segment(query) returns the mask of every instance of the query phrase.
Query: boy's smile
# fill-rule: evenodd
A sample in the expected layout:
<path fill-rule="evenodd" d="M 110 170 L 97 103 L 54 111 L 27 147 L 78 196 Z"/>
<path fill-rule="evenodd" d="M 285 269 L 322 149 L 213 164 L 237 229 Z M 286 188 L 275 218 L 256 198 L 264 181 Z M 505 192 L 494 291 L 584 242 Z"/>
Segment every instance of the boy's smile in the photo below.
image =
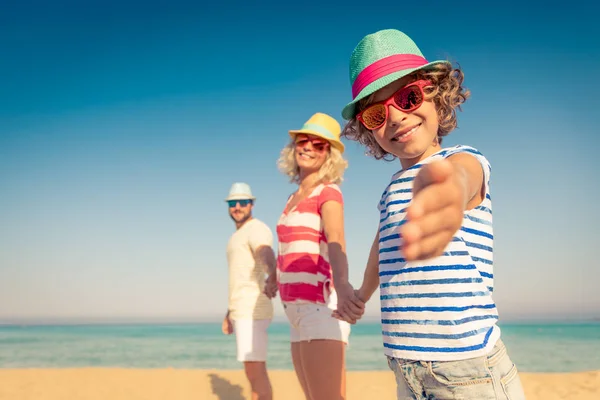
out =
<path fill-rule="evenodd" d="M 408 127 L 395 134 L 392 138 L 391 141 L 395 141 L 403 143 L 409 141 L 412 136 L 419 128 L 422 124 L 420 123 L 412 127 Z"/>
<path fill-rule="evenodd" d="M 425 100 L 418 109 L 408 112 L 402 111 L 392 105 L 388 106 L 388 117 L 386 121 L 380 128 L 372 130 L 373 137 L 383 149 L 399 158 L 403 168 L 407 168 L 417 163 L 435 153 L 441 149 L 437 137 L 439 124 L 435 104 L 429 100 Z M 373 94 L 373 102 L 383 101 L 391 96 L 401 88 L 415 80 L 415 76 L 407 76 L 390 84 Z"/>

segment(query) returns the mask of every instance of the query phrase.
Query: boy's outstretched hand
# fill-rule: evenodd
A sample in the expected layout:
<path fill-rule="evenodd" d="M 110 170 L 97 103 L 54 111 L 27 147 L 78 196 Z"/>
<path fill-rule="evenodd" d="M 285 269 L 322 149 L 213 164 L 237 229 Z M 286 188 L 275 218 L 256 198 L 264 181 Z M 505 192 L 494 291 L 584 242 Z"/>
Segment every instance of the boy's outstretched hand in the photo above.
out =
<path fill-rule="evenodd" d="M 423 166 L 414 179 L 413 194 L 413 199 L 407 210 L 406 222 L 399 231 L 403 239 L 402 251 L 405 259 L 409 261 L 426 259 L 441 255 L 462 223 L 464 210 L 468 201 L 468 178 L 465 170 L 459 166 L 447 160 L 440 160 Z"/>

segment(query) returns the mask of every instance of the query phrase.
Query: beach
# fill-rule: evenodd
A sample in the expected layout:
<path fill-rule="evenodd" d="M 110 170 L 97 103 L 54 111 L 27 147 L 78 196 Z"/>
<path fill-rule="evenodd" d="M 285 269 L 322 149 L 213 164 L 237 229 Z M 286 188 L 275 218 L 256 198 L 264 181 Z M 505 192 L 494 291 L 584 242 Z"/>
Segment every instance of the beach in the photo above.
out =
<path fill-rule="evenodd" d="M 205 324 L 48 326 L 0 326 L 0 400 L 155 400 L 159 399 L 228 400 L 250 399 L 249 388 L 240 364 L 236 361 L 234 337 L 222 335 L 218 322 Z M 600 399 L 600 324 L 516 325 L 503 324 L 503 339 L 519 371 L 528 399 Z M 347 400 L 395 400 L 395 380 L 385 361 L 381 347 L 380 325 L 365 323 L 354 328 L 347 356 Z M 304 400 L 294 372 L 289 352 L 289 324 L 275 322 L 269 329 L 268 365 L 276 399 L 289 400 Z"/>
<path fill-rule="evenodd" d="M 0 369 L 0 400 L 156 400 L 160 399 L 179 400 L 250 400 L 250 393 L 243 371 L 239 370 L 136 369 L 102 368 L 77 368 L 73 369 Z M 581 400 L 600 398 L 600 371 L 569 373 L 522 373 L 521 377 L 528 400 L 576 399 Z M 395 383 L 393 373 L 385 371 L 349 371 L 347 378 L 347 400 L 354 400 L 395 400 Z M 275 399 L 294 400 L 304 400 L 302 392 L 293 371 L 281 370 L 270 371 Z"/>

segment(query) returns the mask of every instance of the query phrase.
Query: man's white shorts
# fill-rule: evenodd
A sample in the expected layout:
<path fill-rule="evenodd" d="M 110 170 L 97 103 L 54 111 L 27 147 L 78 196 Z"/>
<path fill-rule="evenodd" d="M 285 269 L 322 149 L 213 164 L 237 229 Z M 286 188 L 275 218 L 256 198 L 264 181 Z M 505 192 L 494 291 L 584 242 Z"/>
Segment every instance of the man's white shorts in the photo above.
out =
<path fill-rule="evenodd" d="M 322 339 L 341 341 L 348 345 L 351 328 L 349 323 L 337 319 L 331 316 L 332 312 L 337 309 L 337 296 L 334 291 L 326 300 L 328 304 L 304 303 L 296 303 L 284 302 L 284 309 L 290 323 L 291 342 L 295 342 L 308 341 Z"/>
<path fill-rule="evenodd" d="M 234 333 L 236 337 L 237 349 L 237 360 L 241 362 L 266 362 L 267 358 L 267 353 L 268 335 L 267 331 L 271 321 L 270 319 L 259 320 L 247 319 L 240 319 L 238 320 L 233 320 L 234 328 Z"/>

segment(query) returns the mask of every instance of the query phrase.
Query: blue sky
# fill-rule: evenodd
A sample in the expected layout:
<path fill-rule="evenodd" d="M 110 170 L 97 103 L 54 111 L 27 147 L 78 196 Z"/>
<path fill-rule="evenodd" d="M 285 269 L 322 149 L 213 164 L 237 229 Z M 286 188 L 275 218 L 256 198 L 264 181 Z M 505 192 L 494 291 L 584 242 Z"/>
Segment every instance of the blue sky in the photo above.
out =
<path fill-rule="evenodd" d="M 207 6 L 177 2 L 53 2 L 23 2 L 4 6 L 0 16 L 0 202 L 0 321 L 92 319 L 209 319 L 224 315 L 227 296 L 225 245 L 234 228 L 223 201 L 232 182 L 248 181 L 258 198 L 254 214 L 273 229 L 292 187 L 276 169 L 276 160 L 290 129 L 299 127 L 315 111 L 327 112 L 342 123 L 341 110 L 351 97 L 348 69 L 349 55 L 362 36 L 380 29 L 397 28 L 412 36 L 428 59 L 448 58 L 461 64 L 472 95 L 459 115 L 459 128 L 446 139 L 445 145 L 466 144 L 478 148 L 491 161 L 495 235 L 495 297 L 503 320 L 600 317 L 599 266 L 594 248 L 600 241 L 600 214 L 596 206 L 600 194 L 597 121 L 600 32 L 591 3 L 561 8 L 524 2 L 494 6 L 474 2 L 446 8 L 446 3 L 428 3 L 429 10 L 403 3 L 340 3 L 325 5 L 264 3 L 264 11 L 249 2 Z M 378 219 L 376 204 L 391 175 L 399 169 L 399 164 L 373 160 L 356 143 L 346 143 L 349 166 L 343 186 L 351 282 L 358 286 Z M 369 316 L 378 316 L 376 300 L 368 308 Z M 277 301 L 277 316 L 284 315 Z"/>

